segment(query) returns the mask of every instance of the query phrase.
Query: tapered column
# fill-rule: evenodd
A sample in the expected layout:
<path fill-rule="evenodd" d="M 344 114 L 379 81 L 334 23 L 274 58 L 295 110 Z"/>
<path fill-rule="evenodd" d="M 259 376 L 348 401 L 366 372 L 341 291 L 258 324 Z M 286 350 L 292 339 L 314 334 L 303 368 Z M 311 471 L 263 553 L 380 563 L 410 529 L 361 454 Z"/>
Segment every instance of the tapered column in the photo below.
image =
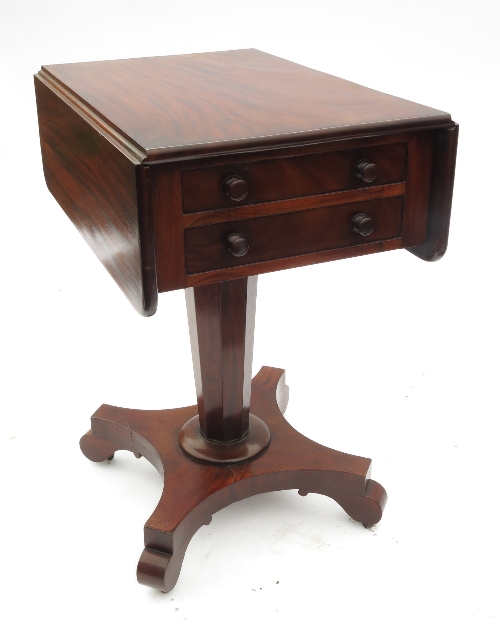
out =
<path fill-rule="evenodd" d="M 186 289 L 186 296 L 198 405 L 200 430 L 203 437 L 208 440 L 227 444 L 244 438 L 249 430 L 250 391 L 255 318 L 257 276 Z"/>

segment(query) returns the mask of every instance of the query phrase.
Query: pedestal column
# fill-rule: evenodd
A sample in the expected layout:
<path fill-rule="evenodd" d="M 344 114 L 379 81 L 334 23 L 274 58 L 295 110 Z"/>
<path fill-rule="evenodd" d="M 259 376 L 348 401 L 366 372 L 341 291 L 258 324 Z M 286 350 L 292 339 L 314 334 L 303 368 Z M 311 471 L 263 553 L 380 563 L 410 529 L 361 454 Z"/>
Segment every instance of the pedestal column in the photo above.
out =
<path fill-rule="evenodd" d="M 188 422 L 182 430 L 180 440 L 181 446 L 187 454 L 199 460 L 212 463 L 237 462 L 253 457 L 264 451 L 269 442 L 269 432 L 263 421 L 250 413 L 251 375 L 255 321 L 257 276 L 185 289 L 198 405 L 198 415 Z"/>

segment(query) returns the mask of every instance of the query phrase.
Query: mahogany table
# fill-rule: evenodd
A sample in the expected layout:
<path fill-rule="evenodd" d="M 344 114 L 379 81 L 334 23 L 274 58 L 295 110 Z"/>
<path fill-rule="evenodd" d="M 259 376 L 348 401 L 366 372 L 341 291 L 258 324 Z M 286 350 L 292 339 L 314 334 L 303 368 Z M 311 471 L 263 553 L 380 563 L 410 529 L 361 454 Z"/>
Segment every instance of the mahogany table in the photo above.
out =
<path fill-rule="evenodd" d="M 51 192 L 138 312 L 148 317 L 156 312 L 158 291 L 186 290 L 198 406 L 149 412 L 102 405 L 91 418 L 91 429 L 81 440 L 81 450 L 92 461 L 105 461 L 121 448 L 147 458 L 165 478 L 160 502 L 145 526 L 145 547 L 137 568 L 138 582 L 167 592 L 175 587 L 189 539 L 221 508 L 249 496 L 274 490 L 298 489 L 301 496 L 313 491 L 333 498 L 354 519 L 369 527 L 380 521 L 387 497 L 382 485 L 370 479 L 370 459 L 349 455 L 317 444 L 295 431 L 283 418 L 288 396 L 283 370 L 264 366 L 251 381 L 251 371 L 257 274 L 402 248 L 427 261 L 440 259 L 447 246 L 458 131 L 449 114 L 369 89 L 252 49 L 227 52 L 44 66 L 35 78 L 44 173 Z"/>

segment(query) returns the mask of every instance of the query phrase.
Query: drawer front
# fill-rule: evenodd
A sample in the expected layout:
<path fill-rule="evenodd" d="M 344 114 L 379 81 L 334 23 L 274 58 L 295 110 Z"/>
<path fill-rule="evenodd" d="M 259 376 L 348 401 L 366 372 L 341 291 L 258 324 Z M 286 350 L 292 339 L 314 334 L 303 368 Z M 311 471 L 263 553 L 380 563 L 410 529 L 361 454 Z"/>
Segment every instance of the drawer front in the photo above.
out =
<path fill-rule="evenodd" d="M 333 249 L 354 246 L 370 242 L 393 239 L 400 237 L 403 208 L 403 197 L 391 197 L 356 203 L 352 203 L 289 213 L 214 224 L 206 226 L 185 229 L 185 251 L 186 269 L 188 274 L 197 273 L 277 259 L 291 257 Z M 352 219 L 359 213 L 365 213 L 373 222 L 373 232 L 364 237 L 352 230 Z M 228 248 L 228 237 L 233 234 L 240 234 L 248 245 L 248 252 L 240 257 L 233 255 Z"/>
<path fill-rule="evenodd" d="M 206 211 L 268 202 L 378 185 L 403 182 L 405 178 L 407 143 L 396 143 L 348 150 L 318 153 L 244 163 L 244 162 L 199 169 L 185 170 L 182 175 L 183 212 L 188 213 Z M 227 190 L 227 183 L 231 177 L 243 179 L 248 190 L 245 197 L 238 201 L 229 198 Z M 364 181 L 357 173 L 357 166 L 364 162 L 377 165 L 377 178 L 372 181 Z"/>

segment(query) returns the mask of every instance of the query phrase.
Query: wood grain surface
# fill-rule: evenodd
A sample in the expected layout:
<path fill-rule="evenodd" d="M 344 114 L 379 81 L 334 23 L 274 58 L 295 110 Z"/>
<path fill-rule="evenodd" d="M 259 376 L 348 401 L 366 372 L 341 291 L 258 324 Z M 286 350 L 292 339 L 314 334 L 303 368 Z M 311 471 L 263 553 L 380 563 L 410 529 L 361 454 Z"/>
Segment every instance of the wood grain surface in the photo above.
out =
<path fill-rule="evenodd" d="M 214 282 L 225 281 L 257 275 L 262 273 L 273 272 L 294 268 L 360 256 L 391 251 L 402 248 L 401 238 L 395 238 L 390 240 L 371 242 L 345 248 L 331 249 L 310 254 L 286 258 L 282 258 L 245 265 L 240 265 L 198 273 L 186 276 L 186 285 L 194 287 Z"/>
<path fill-rule="evenodd" d="M 43 164 L 49 189 L 137 310 L 148 316 L 156 311 L 157 293 L 257 275 L 262 273 L 404 247 L 425 260 L 437 260 L 446 251 L 451 207 L 457 132 L 449 114 L 372 90 L 253 49 L 212 53 L 44 66 L 36 77 Z M 346 230 L 345 206 L 367 203 L 369 207 L 391 208 L 396 199 L 403 199 L 402 223 L 382 220 L 372 236 L 361 240 Z M 230 257 L 220 240 L 241 227 L 253 238 L 248 254 L 240 258 Z M 229 175 L 246 178 L 249 194 L 239 202 L 229 198 L 223 187 Z M 368 183 L 355 175 L 361 159 L 378 165 L 378 177 Z M 333 228 L 332 215 L 342 220 Z"/>
<path fill-rule="evenodd" d="M 156 266 L 152 225 L 153 215 L 149 199 L 148 168 L 141 165 L 136 156 L 125 149 L 112 143 L 82 115 L 76 111 L 65 97 L 42 79 L 35 77 L 35 83 L 44 174 L 48 188 L 96 255 L 138 312 L 147 316 L 154 314 L 157 306 Z"/>
<path fill-rule="evenodd" d="M 421 246 L 409 247 L 408 250 L 415 255 L 426 261 L 439 261 L 447 251 L 454 182 L 459 130 L 459 125 L 455 125 L 451 128 L 436 131 L 430 198 L 428 205 L 428 219 L 425 243 Z"/>
<path fill-rule="evenodd" d="M 406 145 L 401 143 L 378 146 L 364 146 L 346 151 L 336 151 L 302 155 L 288 158 L 270 159 L 257 162 L 236 162 L 208 168 L 185 170 L 182 177 L 183 212 L 196 212 L 283 200 L 358 188 L 365 189 L 371 186 L 380 186 L 405 181 Z M 243 201 L 237 202 L 230 199 L 224 192 L 222 182 L 231 175 L 238 175 L 248 183 L 249 191 Z M 374 183 L 368 183 L 356 176 L 356 164 L 363 160 L 372 162 L 378 166 L 378 175 Z"/>
<path fill-rule="evenodd" d="M 82 437 L 81 449 L 92 462 L 109 459 L 121 448 L 147 458 L 166 479 L 162 496 L 144 531 L 145 548 L 138 565 L 138 581 L 166 592 L 176 584 L 190 538 L 220 509 L 254 494 L 296 488 L 302 496 L 315 492 L 331 497 L 354 519 L 369 527 L 380 520 L 387 496 L 382 486 L 369 479 L 371 461 L 322 446 L 297 433 L 283 417 L 289 395 L 282 370 L 265 367 L 250 382 L 257 274 L 404 247 L 425 260 L 440 259 L 447 246 L 458 130 L 447 113 L 384 94 L 255 50 L 44 66 L 36 78 L 42 155 L 48 188 L 138 311 L 147 315 L 155 313 L 158 292 L 186 288 L 198 406 L 158 411 L 141 411 L 104 405 L 92 416 L 91 431 Z M 365 236 L 353 229 L 353 217 L 364 215 Z M 361 160 L 377 178 L 359 179 Z"/>
<path fill-rule="evenodd" d="M 403 203 L 403 197 L 390 197 L 358 203 L 351 203 L 303 211 L 209 225 L 185 230 L 186 260 L 186 267 L 189 274 L 295 256 L 344 247 L 355 246 L 373 241 L 394 239 L 400 237 Z M 351 231 L 351 219 L 359 212 L 367 212 L 375 223 L 375 228 L 371 236 L 363 237 Z M 225 244 L 227 237 L 233 233 L 242 234 L 249 242 L 249 252 L 242 257 L 236 257 L 229 252 Z"/>
<path fill-rule="evenodd" d="M 186 290 L 186 298 L 201 431 L 205 438 L 225 442 L 242 439 L 248 430 L 254 331 L 257 290 L 257 276 L 234 281 L 211 284 Z"/>
<path fill-rule="evenodd" d="M 201 526 L 209 524 L 214 513 L 235 502 L 254 495 L 272 491 L 298 489 L 300 494 L 317 493 L 325 495 L 336 501 L 352 519 L 362 522 L 367 527 L 375 525 L 381 518 L 388 497 L 382 486 L 370 479 L 371 459 L 343 453 L 318 444 L 297 432 L 283 417 L 288 398 L 288 388 L 285 383 L 283 370 L 263 367 L 252 381 L 251 412 L 266 421 L 271 434 L 269 448 L 258 458 L 238 464 L 215 465 L 201 464 L 186 456 L 179 446 L 179 434 L 186 421 L 196 413 L 197 406 L 161 411 L 133 410 L 104 405 L 92 416 L 92 430 L 81 438 L 82 452 L 93 461 L 104 461 L 117 450 L 129 450 L 148 459 L 164 477 L 164 488 L 159 503 L 144 528 L 145 549 L 139 561 L 137 576 L 140 583 L 167 592 L 176 585 L 189 541 Z"/>
<path fill-rule="evenodd" d="M 449 125 L 451 119 L 447 113 L 379 92 L 253 49 L 198 54 L 43 66 L 42 71 L 72 92 L 101 119 L 147 154 L 147 161 L 217 153 L 276 145 L 299 143 L 368 134 Z"/>
<path fill-rule="evenodd" d="M 219 223 L 265 216 L 339 205 L 389 197 L 405 196 L 406 188 L 405 183 L 380 186 L 375 185 L 353 191 L 351 190 L 296 198 L 262 204 L 250 205 L 206 212 L 201 212 L 183 215 L 182 220 L 184 228 L 197 227 Z"/>

